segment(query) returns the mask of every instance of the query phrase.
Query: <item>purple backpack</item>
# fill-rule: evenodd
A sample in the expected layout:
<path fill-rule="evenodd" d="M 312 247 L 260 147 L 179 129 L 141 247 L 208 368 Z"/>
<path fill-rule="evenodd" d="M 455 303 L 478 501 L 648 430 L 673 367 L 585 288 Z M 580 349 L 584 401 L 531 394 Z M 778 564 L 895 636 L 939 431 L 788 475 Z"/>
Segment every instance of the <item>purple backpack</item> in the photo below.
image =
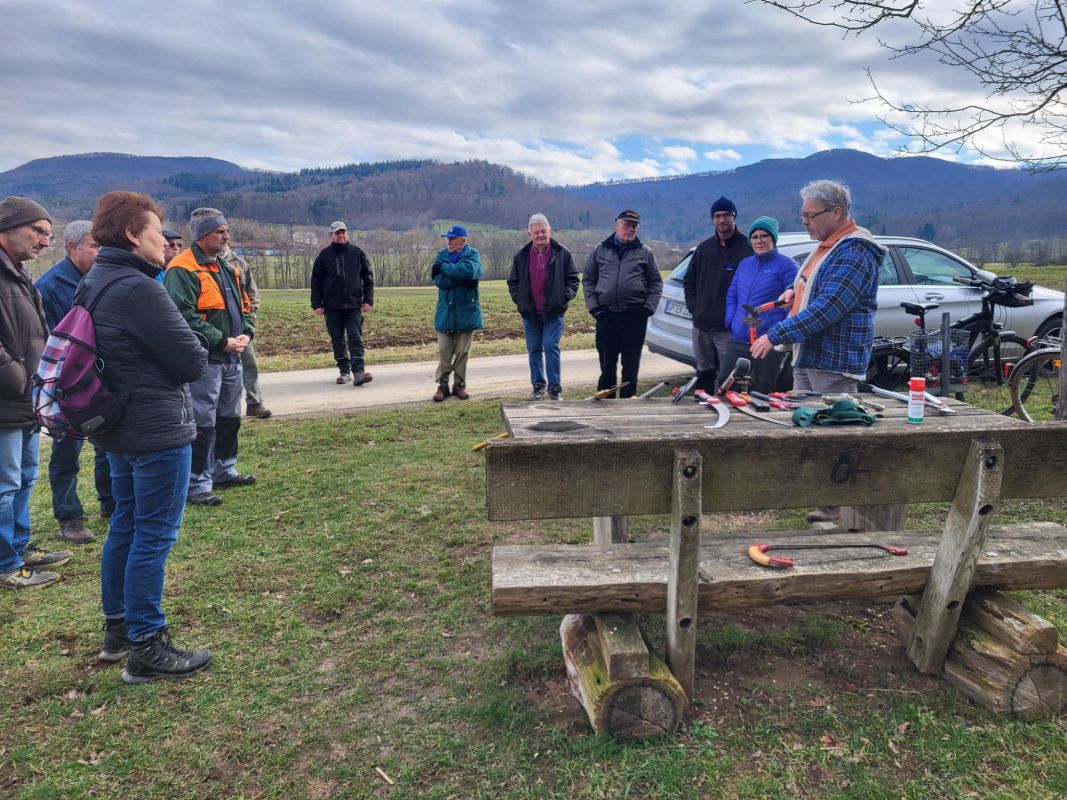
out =
<path fill-rule="evenodd" d="M 106 387 L 102 379 L 106 364 L 99 358 L 92 313 L 107 287 L 129 274 L 121 274 L 102 281 L 87 294 L 92 295 L 81 302 L 76 296 L 73 307 L 55 327 L 50 334 L 41 357 L 39 368 L 33 379 L 32 401 L 38 423 L 53 437 L 84 438 L 111 430 L 121 418 L 130 389 L 115 393 Z M 131 383 L 131 388 L 139 382 L 136 377 Z"/>

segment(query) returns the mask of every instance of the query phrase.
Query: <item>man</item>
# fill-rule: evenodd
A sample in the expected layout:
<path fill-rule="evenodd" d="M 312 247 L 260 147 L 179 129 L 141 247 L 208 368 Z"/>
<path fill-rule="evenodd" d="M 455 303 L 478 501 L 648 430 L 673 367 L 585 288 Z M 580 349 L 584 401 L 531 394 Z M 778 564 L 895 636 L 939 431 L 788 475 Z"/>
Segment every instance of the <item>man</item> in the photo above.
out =
<path fill-rule="evenodd" d="M 37 476 L 39 439 L 30 391 L 31 376 L 35 374 L 47 336 L 47 327 L 40 297 L 23 262 L 35 258 L 52 240 L 52 223 L 48 212 L 33 200 L 23 197 L 6 197 L 0 204 L 0 587 L 16 590 L 43 588 L 59 580 L 58 574 L 48 571 L 38 571 L 37 567 L 59 567 L 72 557 L 69 551 L 47 552 L 30 544 L 30 496 Z"/>
<path fill-rule="evenodd" d="M 254 343 L 251 339 L 241 353 L 241 361 L 247 416 L 263 419 L 269 418 L 273 413 L 262 403 L 262 393 L 258 378 L 258 368 Z M 260 294 L 250 267 L 246 260 L 227 245 L 222 257 L 239 280 L 248 295 L 253 323 L 255 325 L 261 301 Z"/>
<path fill-rule="evenodd" d="M 350 243 L 346 223 L 336 220 L 330 227 L 331 244 L 320 252 L 313 265 L 311 280 L 311 303 L 314 313 L 325 318 L 339 374 L 335 382 L 340 385 L 352 381 L 355 386 L 361 386 L 374 380 L 372 374 L 365 371 L 364 348 L 362 341 L 363 317 L 373 306 L 373 277 L 368 258 L 362 249 Z"/>
<path fill-rule="evenodd" d="M 542 214 L 533 214 L 528 223 L 529 242 L 514 256 L 508 283 L 509 292 L 522 317 L 529 358 L 532 388 L 531 401 L 543 400 L 547 388 L 549 399 L 562 400 L 560 341 L 563 330 L 565 313 L 579 286 L 579 279 L 570 251 L 552 238 L 549 220 Z"/>
<path fill-rule="evenodd" d="M 182 234 L 171 229 L 163 229 L 163 235 L 165 240 L 164 253 L 164 269 L 182 249 L 183 245 L 183 238 Z M 162 272 L 160 278 L 162 281 Z"/>
<path fill-rule="evenodd" d="M 716 378 L 732 337 L 725 316 L 727 294 L 735 272 L 740 262 L 754 253 L 747 237 L 738 230 L 736 223 L 737 209 L 732 200 L 722 195 L 711 207 L 711 218 L 716 234 L 700 243 L 694 253 L 683 280 L 686 305 L 692 316 L 692 339 L 698 380 L 694 387 L 714 394 L 717 385 Z"/>
<path fill-rule="evenodd" d="M 832 181 L 817 179 L 800 190 L 803 202 L 800 216 L 806 230 L 819 244 L 806 260 L 797 275 L 793 288 L 783 293 L 782 298 L 792 305 L 789 315 L 756 340 L 751 349 L 754 358 L 764 358 L 775 345 L 794 345 L 794 389 L 826 393 L 855 392 L 859 381 L 863 380 L 870 359 L 877 302 L 877 277 L 884 251 L 873 239 L 870 232 L 858 226 L 850 217 L 851 198 L 848 187 Z M 839 516 L 836 508 L 825 507 L 807 514 L 810 522 L 831 521 Z"/>
<path fill-rule="evenodd" d="M 192 465 L 187 502 L 193 505 L 214 506 L 223 502 L 212 490 L 255 484 L 255 476 L 239 474 L 236 469 L 241 397 L 243 389 L 240 356 L 254 334 L 250 301 L 239 279 L 221 257 L 229 242 L 229 228 L 225 217 L 219 209 L 200 207 L 191 212 L 190 224 L 193 244 L 173 259 L 166 270 L 165 285 L 175 304 L 195 334 L 202 338 L 208 351 L 208 366 L 204 377 L 189 385 L 198 435 L 193 444 Z"/>
<path fill-rule="evenodd" d="M 452 225 L 442 236 L 447 238 L 447 246 L 438 252 L 431 267 L 431 276 L 439 290 L 435 316 L 435 328 L 438 333 L 439 361 L 435 374 L 438 387 L 432 398 L 434 402 L 442 402 L 450 396 L 449 375 L 453 376 L 451 394 L 462 401 L 470 398 L 466 388 L 466 369 L 473 339 L 473 332 L 483 327 L 482 311 L 480 306 L 479 281 L 483 274 L 479 252 L 468 244 L 468 231 L 463 225 Z"/>
<path fill-rule="evenodd" d="M 94 264 L 99 247 L 90 234 L 92 223 L 88 220 L 76 220 L 67 224 L 64 230 L 66 256 L 37 280 L 36 286 L 41 295 L 47 325 L 50 332 L 69 311 L 82 278 Z M 64 437 L 53 440 L 48 472 L 52 495 L 52 508 L 60 530 L 60 538 L 75 544 L 83 544 L 94 540 L 94 536 L 85 523 L 85 514 L 77 493 L 77 482 L 84 439 Z M 109 468 L 106 451 L 94 445 L 94 476 L 101 517 L 109 520 L 114 509 Z"/>
<path fill-rule="evenodd" d="M 637 238 L 636 233 L 641 219 L 636 211 L 624 210 L 616 217 L 615 232 L 596 247 L 587 260 L 582 280 L 587 307 L 596 322 L 595 340 L 600 360 L 599 390 L 617 386 L 617 364 L 621 358 L 622 372 L 619 397 L 630 398 L 636 393 L 641 353 L 644 344 L 647 318 L 654 313 L 662 294 L 662 283 L 654 253 Z"/>

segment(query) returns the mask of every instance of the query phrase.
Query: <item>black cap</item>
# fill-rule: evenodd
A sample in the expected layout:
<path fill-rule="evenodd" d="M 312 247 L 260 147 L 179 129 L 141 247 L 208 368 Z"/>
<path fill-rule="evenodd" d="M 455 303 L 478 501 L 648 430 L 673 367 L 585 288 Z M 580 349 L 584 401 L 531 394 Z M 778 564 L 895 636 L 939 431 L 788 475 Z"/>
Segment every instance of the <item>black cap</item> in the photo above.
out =
<path fill-rule="evenodd" d="M 182 234 L 173 230 L 164 228 L 162 232 L 163 235 L 166 240 L 180 239 L 184 238 Z"/>
<path fill-rule="evenodd" d="M 737 208 L 733 201 L 723 195 L 713 203 L 710 213 L 712 217 L 718 212 L 727 212 L 736 217 L 738 213 Z"/>
<path fill-rule="evenodd" d="M 620 212 L 616 218 L 616 221 L 631 221 L 640 225 L 640 217 L 637 211 L 628 209 Z"/>

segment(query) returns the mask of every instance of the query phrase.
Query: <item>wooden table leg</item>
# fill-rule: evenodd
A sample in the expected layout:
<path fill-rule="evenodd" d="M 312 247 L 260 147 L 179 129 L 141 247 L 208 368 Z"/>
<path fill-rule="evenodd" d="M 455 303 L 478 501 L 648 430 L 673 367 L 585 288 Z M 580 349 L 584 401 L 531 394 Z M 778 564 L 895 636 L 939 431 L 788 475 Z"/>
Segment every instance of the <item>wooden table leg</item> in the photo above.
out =
<path fill-rule="evenodd" d="M 675 454 L 673 480 L 673 503 L 670 546 L 670 565 L 668 577 L 667 624 L 667 663 L 688 697 L 692 698 L 694 694 L 699 574 L 699 556 L 702 489 L 702 458 L 696 450 L 677 450 Z"/>

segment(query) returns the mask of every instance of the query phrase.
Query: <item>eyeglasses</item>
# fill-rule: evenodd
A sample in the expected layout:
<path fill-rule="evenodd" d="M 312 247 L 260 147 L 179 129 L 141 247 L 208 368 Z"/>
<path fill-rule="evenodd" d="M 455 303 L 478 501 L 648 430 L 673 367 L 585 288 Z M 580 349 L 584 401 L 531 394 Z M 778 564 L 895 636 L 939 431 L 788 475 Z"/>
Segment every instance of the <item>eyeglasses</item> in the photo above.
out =
<path fill-rule="evenodd" d="M 54 239 L 54 235 L 46 229 L 31 224 L 29 226 L 39 237 L 44 238 L 51 243 Z"/>
<path fill-rule="evenodd" d="M 761 241 L 770 240 L 772 237 L 766 234 L 757 234 L 751 236 L 750 239 L 752 241 Z"/>
<path fill-rule="evenodd" d="M 821 211 L 814 213 L 801 213 L 799 218 L 802 223 L 807 223 L 819 216 L 835 209 L 833 208 L 828 208 Z"/>

